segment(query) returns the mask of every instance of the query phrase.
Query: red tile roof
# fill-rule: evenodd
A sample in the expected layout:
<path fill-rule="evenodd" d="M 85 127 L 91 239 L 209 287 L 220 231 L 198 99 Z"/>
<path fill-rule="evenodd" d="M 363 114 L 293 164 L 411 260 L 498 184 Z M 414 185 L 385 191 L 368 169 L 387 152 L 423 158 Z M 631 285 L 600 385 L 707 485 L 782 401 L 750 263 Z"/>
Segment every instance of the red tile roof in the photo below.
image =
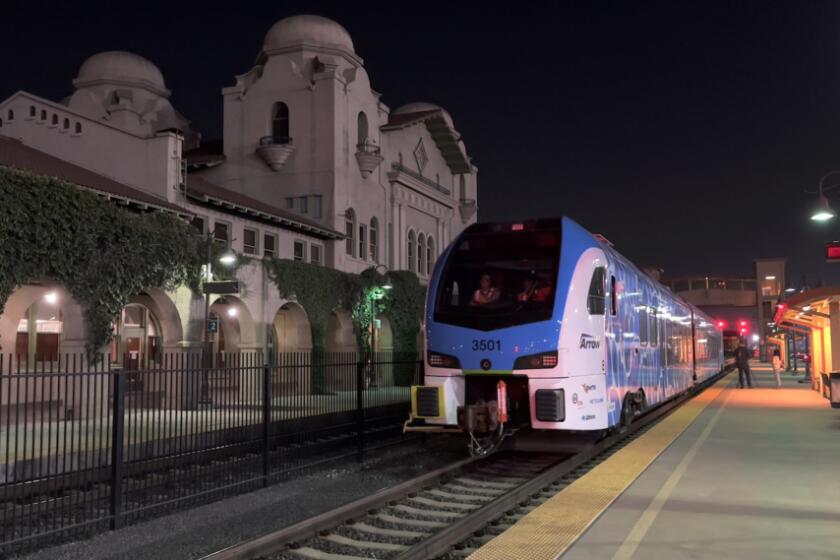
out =
<path fill-rule="evenodd" d="M 214 204 L 228 211 L 233 210 L 246 215 L 277 223 L 288 228 L 305 231 L 326 239 L 340 239 L 345 236 L 337 231 L 243 194 L 229 190 L 204 179 L 198 175 L 190 173 L 187 178 L 186 197 L 205 203 Z"/>
<path fill-rule="evenodd" d="M 420 121 L 434 114 L 440 113 L 440 110 L 428 110 L 412 113 L 390 114 L 388 122 L 385 126 L 389 127 L 393 126 L 396 127 L 405 125 L 416 121 Z"/>
<path fill-rule="evenodd" d="M 35 174 L 58 178 L 107 196 L 124 200 L 141 205 L 178 213 L 184 215 L 192 215 L 189 211 L 154 195 L 129 186 L 26 145 L 16 139 L 0 136 L 0 165 L 28 171 Z"/>
<path fill-rule="evenodd" d="M 209 165 L 215 163 L 221 163 L 227 159 L 223 152 L 223 145 L 221 140 L 209 140 L 202 141 L 199 147 L 182 153 L 190 167 L 195 166 Z"/>

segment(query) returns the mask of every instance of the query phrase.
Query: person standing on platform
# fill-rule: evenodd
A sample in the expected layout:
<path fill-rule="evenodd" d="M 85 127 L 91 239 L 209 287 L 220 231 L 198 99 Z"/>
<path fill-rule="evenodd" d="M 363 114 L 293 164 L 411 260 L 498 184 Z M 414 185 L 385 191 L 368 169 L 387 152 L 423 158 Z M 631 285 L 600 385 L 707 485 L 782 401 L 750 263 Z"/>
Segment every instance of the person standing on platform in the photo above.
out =
<path fill-rule="evenodd" d="M 748 388 L 752 388 L 751 371 L 750 373 L 749 361 L 750 355 L 742 340 L 735 352 L 736 365 L 737 365 L 739 372 L 739 388 L 744 388 L 744 383 L 745 377 Z"/>
<path fill-rule="evenodd" d="M 772 362 L 773 369 L 777 385 L 777 388 L 781 388 L 781 370 L 783 365 L 779 349 L 775 349 L 773 353 Z"/>

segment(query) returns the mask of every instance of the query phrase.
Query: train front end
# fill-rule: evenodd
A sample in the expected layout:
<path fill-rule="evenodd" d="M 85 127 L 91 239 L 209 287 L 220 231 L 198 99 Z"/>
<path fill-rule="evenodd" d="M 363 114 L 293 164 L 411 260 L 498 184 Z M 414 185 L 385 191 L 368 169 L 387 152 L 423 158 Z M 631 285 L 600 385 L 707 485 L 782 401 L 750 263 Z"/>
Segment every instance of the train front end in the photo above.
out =
<path fill-rule="evenodd" d="M 599 265 L 605 271 L 605 256 L 592 236 L 567 218 L 510 223 L 477 224 L 465 230 L 443 254 L 430 281 L 425 313 L 426 333 L 424 386 L 412 387 L 412 415 L 406 430 L 463 432 L 469 436 L 471 452 L 481 455 L 494 448 L 506 436 L 522 428 L 578 430 L 606 427 L 605 361 L 604 318 L 592 322 L 587 312 L 588 296 L 596 282 L 595 296 L 605 305 L 606 275 L 593 272 Z M 564 314 L 577 315 L 566 319 L 569 329 L 564 326 Z"/>

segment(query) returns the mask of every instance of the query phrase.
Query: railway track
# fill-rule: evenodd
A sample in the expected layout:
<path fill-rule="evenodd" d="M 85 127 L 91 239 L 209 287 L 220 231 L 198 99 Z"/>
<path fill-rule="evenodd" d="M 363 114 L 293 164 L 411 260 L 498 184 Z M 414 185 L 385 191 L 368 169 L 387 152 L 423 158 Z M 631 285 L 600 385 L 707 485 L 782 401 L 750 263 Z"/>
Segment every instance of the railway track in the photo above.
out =
<path fill-rule="evenodd" d="M 468 459 L 427 474 L 273 533 L 211 554 L 201 560 L 359 560 L 363 559 L 398 560 L 456 559 L 466 557 L 477 548 L 505 530 L 523 516 L 638 436 L 689 398 L 721 377 L 717 376 L 696 390 L 662 405 L 637 418 L 622 432 L 608 436 L 580 452 L 568 455 L 501 451 L 484 459 Z"/>

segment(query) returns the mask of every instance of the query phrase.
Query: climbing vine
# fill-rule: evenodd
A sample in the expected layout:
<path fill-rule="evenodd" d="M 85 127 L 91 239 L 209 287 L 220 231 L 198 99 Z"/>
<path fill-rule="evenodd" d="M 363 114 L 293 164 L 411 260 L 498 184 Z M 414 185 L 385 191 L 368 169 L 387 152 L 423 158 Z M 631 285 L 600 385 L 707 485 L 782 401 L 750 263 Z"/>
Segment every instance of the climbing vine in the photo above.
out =
<path fill-rule="evenodd" d="M 118 207 L 94 194 L 62 180 L 32 174 L 24 171 L 0 168 L 0 262 L 0 313 L 16 286 L 34 282 L 61 283 L 82 307 L 87 328 L 87 350 L 91 355 L 110 342 L 112 335 L 112 322 L 133 295 L 152 287 L 171 289 L 183 284 L 198 289 L 207 246 L 205 240 L 188 224 L 174 216 L 162 212 L 134 213 Z"/>
<path fill-rule="evenodd" d="M 370 346 L 369 335 L 373 309 L 377 315 L 389 317 L 394 337 L 394 349 L 398 354 L 416 356 L 416 340 L 422 316 L 425 290 L 413 273 L 404 271 L 381 274 L 372 267 L 357 275 L 306 263 L 283 259 L 274 259 L 266 262 L 269 276 L 283 296 L 298 302 L 307 312 L 311 330 L 313 350 L 320 352 L 326 351 L 326 328 L 330 314 L 337 308 L 349 310 L 353 318 L 354 332 L 359 350 L 364 353 Z M 320 382 L 319 371 L 315 368 L 314 382 L 317 387 Z M 407 372 L 394 371 L 397 377 L 410 377 Z M 393 287 L 389 290 L 383 289 L 386 283 Z"/>

